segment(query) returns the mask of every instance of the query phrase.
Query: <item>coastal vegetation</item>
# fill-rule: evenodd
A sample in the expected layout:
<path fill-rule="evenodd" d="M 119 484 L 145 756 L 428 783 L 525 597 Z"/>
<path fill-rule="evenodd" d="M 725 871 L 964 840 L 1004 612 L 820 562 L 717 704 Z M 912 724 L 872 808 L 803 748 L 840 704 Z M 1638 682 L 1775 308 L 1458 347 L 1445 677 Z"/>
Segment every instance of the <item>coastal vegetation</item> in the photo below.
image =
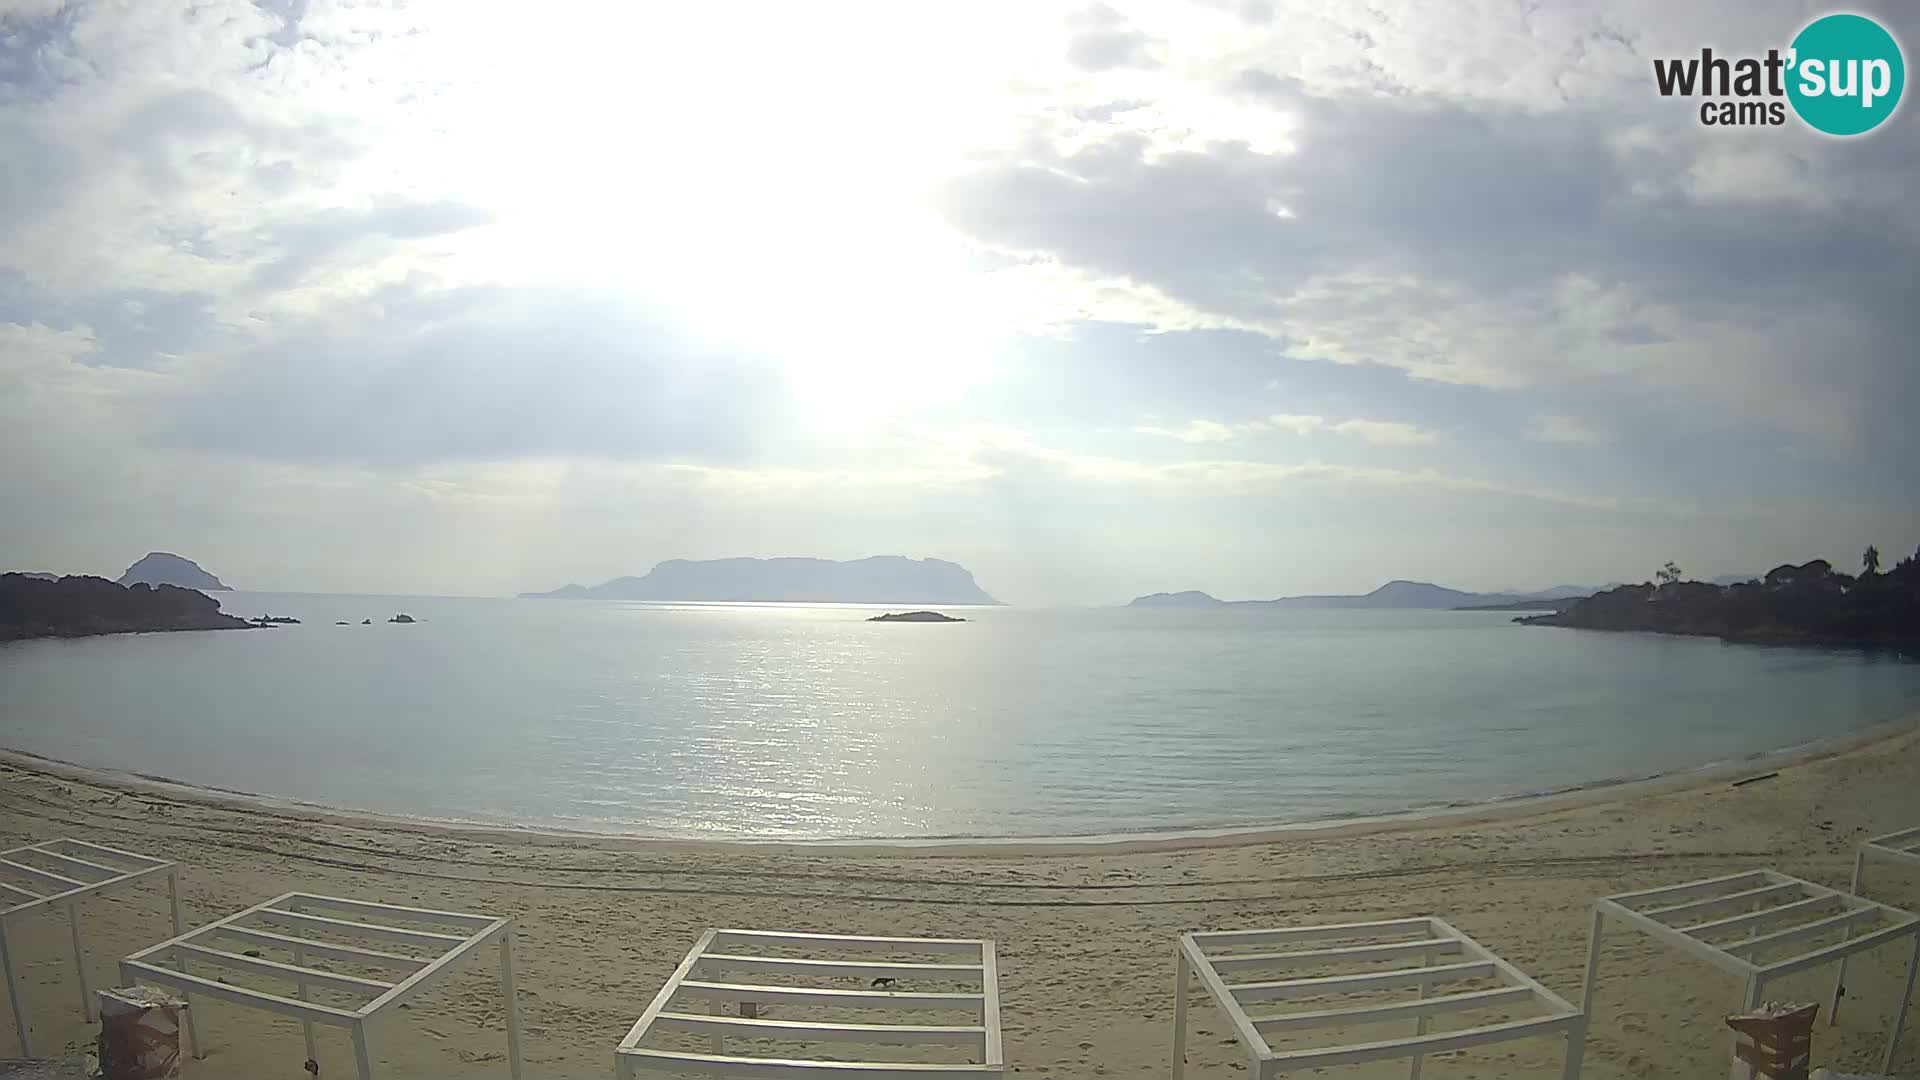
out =
<path fill-rule="evenodd" d="M 1670 560 L 1656 573 L 1654 582 L 1621 586 L 1584 599 L 1559 612 L 1515 620 L 1524 624 L 1604 630 L 1623 630 L 1720 637 L 1727 640 L 1813 644 L 1920 646 L 1920 550 L 1883 572 L 1878 548 L 1870 546 L 1864 551 L 1858 576 L 1836 569 L 1824 559 L 1775 567 L 1760 580 L 1722 585 L 1685 579 L 1683 571 Z"/>
<path fill-rule="evenodd" d="M 45 637 L 73 637 L 132 632 L 247 628 L 248 621 L 221 613 L 218 602 L 196 590 L 167 585 L 153 587 L 141 582 L 127 587 L 97 576 L 68 576 L 53 580 L 26 574 L 0 574 L 0 641 Z"/>

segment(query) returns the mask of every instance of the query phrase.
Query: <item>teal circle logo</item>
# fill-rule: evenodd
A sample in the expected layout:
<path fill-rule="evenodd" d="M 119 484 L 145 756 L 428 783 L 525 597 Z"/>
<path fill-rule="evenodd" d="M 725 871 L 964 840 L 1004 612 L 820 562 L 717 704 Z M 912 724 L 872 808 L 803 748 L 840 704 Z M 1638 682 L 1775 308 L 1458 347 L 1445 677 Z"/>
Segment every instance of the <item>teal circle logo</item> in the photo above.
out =
<path fill-rule="evenodd" d="M 1792 42 L 1787 94 L 1796 114 L 1813 129 L 1835 136 L 1852 136 L 1871 131 L 1894 113 L 1904 88 L 1904 60 L 1898 44 L 1890 33 L 1873 20 L 1859 15 L 1844 13 L 1824 16 L 1804 27 Z"/>

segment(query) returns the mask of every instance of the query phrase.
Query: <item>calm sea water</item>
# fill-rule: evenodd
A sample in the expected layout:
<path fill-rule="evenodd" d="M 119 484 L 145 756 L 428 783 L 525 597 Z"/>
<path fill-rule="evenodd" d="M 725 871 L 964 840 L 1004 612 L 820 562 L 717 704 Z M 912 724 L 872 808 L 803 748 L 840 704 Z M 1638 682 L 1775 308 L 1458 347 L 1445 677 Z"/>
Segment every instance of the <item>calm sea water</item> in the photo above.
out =
<path fill-rule="evenodd" d="M 973 609 L 959 625 L 868 624 L 864 608 L 234 594 L 221 596 L 227 611 L 296 615 L 304 625 L 267 630 L 127 636 L 0 645 L 0 744 L 81 763 L 338 806 L 426 817 L 681 836 L 826 838 L 1093 834 L 1270 824 L 1475 802 L 1694 767 L 1836 736 L 1920 712 L 1920 664 L 1878 655 L 1514 626 L 1507 614 L 1438 612 L 1223 612 Z M 423 620 L 414 626 L 382 621 L 401 609 Z"/>

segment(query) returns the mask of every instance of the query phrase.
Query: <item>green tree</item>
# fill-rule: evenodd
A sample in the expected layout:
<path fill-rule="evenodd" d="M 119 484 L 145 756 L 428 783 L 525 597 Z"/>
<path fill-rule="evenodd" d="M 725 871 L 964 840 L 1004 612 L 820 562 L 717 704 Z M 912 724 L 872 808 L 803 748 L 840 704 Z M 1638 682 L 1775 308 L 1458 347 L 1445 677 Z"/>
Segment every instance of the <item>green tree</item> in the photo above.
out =
<path fill-rule="evenodd" d="M 1657 581 L 1664 586 L 1679 582 L 1682 578 L 1683 572 L 1673 561 L 1669 560 L 1664 565 L 1655 575 Z"/>
<path fill-rule="evenodd" d="M 1880 554 L 1875 546 L 1869 545 L 1865 550 L 1862 557 L 1863 571 L 1863 576 L 1872 576 L 1878 573 L 1880 564 Z"/>

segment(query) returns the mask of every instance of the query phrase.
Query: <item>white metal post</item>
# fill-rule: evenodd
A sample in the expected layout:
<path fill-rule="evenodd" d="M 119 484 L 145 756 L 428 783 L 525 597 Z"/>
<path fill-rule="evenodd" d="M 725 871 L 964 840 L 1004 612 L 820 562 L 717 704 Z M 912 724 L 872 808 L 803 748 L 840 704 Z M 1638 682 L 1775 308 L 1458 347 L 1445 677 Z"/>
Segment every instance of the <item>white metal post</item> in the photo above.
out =
<path fill-rule="evenodd" d="M 1909 1006 L 1909 1002 L 1915 986 L 1916 967 L 1920 965 L 1920 934 L 1916 934 L 1910 956 L 1907 974 L 1881 1068 L 1881 1072 L 1890 1072 L 1898 1043 L 1902 1034 Z"/>
<path fill-rule="evenodd" d="M 1748 977 L 1745 983 L 1741 1013 L 1750 1013 L 1759 1007 L 1762 987 L 1761 978 L 1757 973 Z M 1742 1062 L 1738 1055 L 1730 1050 L 1732 1054 L 1728 1080 L 1752 1080 L 1756 1073 L 1753 1065 Z M 1740 1036 L 1736 1031 L 1731 1046 L 1738 1046 Z"/>
<path fill-rule="evenodd" d="M 364 1018 L 351 1024 L 351 1033 L 359 1080 L 372 1080 L 372 1062 L 368 1044 L 367 1029 L 368 1023 Z"/>
<path fill-rule="evenodd" d="M 512 947 L 515 928 L 510 922 L 501 934 L 501 981 L 505 1004 L 509 1064 L 512 1080 L 521 1080 L 522 1063 L 521 1054 L 521 1017 L 517 999 Z"/>
<path fill-rule="evenodd" d="M 1604 912 L 1596 903 L 1591 924 L 1588 958 L 1584 975 L 1581 1009 L 1589 1023 L 1595 1013 L 1594 1003 L 1597 987 L 1597 973 L 1604 926 Z"/>
<path fill-rule="evenodd" d="M 87 977 L 83 944 L 77 902 L 69 902 L 65 907 L 70 926 L 75 959 L 77 978 L 82 1004 L 82 1018 L 91 1023 L 94 1017 L 91 995 Z"/>
<path fill-rule="evenodd" d="M 1416 1053 L 1412 1056 L 1409 1071 L 1410 1080 L 1420 1080 L 1423 1066 L 1424 1055 Z M 1428 1015 L 1422 1012 L 1416 1019 L 1415 1037 L 1423 1036 L 1428 1032 Z M 1420 954 L 1420 966 L 1425 967 L 1433 963 L 1432 953 L 1424 952 Z M 1417 986 L 1416 999 L 1424 999 L 1427 995 L 1428 984 L 1422 983 Z"/>
<path fill-rule="evenodd" d="M 1579 1080 L 1583 1066 L 1584 1047 L 1586 1027 L 1586 1019 L 1583 1014 L 1567 1029 L 1567 1043 L 1562 1080 Z"/>
<path fill-rule="evenodd" d="M 1838 961 L 1828 1018 L 1829 1027 L 1837 1024 L 1838 1012 L 1841 1000 L 1844 995 L 1844 982 L 1847 969 L 1848 957 L 1843 955 Z M 1862 896 L 1861 887 L 1863 882 L 1867 853 L 1863 845 L 1857 852 L 1849 893 L 1855 896 Z M 1850 928 L 1843 928 L 1843 940 L 1850 935 Z"/>
<path fill-rule="evenodd" d="M 181 988 L 177 988 L 183 1002 L 183 1010 L 186 1014 L 186 1024 L 193 1057 L 204 1060 L 206 1053 L 197 1025 L 197 1018 L 189 995 Z M 169 868 L 167 875 L 171 917 L 175 938 L 185 933 L 185 927 L 179 893 L 179 877 L 177 868 Z M 128 986 L 133 984 L 123 967 L 123 983 Z"/>
<path fill-rule="evenodd" d="M 12 951 L 9 932 L 9 922 L 4 916 L 0 916 L 0 971 L 7 983 L 9 1002 L 13 1012 L 22 1056 L 30 1059 L 33 1055 L 28 1022 L 23 1009 L 12 961 Z"/>
<path fill-rule="evenodd" d="M 173 956 L 173 966 L 183 975 L 189 974 L 187 962 L 183 956 L 176 952 Z M 198 1037 L 197 1030 L 191 1033 L 194 1046 L 194 1058 L 203 1060 L 206 1052 Z M 184 1007 L 189 1017 L 193 1016 L 193 1012 L 190 1002 Z M 186 997 L 182 992 L 182 998 Z"/>
<path fill-rule="evenodd" d="M 1175 949 L 1176 957 L 1175 962 L 1176 982 L 1175 989 L 1171 1073 L 1172 1080 L 1182 1080 L 1184 1074 L 1189 972 L 1183 942 L 1177 941 Z"/>
<path fill-rule="evenodd" d="M 307 1059 L 317 1063 L 317 1051 L 313 1025 L 310 1019 L 302 1018 L 303 1034 Z M 310 1001 L 308 984 L 304 977 L 296 980 L 297 994 L 300 1001 Z M 295 965 L 303 968 L 306 964 L 304 947 L 296 946 L 291 947 Z"/>

